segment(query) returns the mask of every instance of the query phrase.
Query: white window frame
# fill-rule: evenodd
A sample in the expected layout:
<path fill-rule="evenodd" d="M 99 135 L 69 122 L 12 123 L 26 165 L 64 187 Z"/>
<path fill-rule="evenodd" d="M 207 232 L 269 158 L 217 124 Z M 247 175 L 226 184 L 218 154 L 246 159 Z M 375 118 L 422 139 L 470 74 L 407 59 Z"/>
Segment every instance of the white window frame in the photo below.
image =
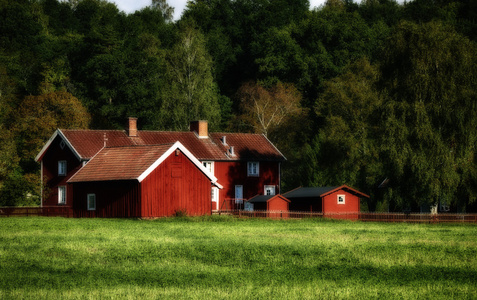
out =
<path fill-rule="evenodd" d="M 275 195 L 275 185 L 265 185 L 264 188 L 264 195 Z M 267 193 L 267 191 L 270 191 L 270 193 Z"/>
<path fill-rule="evenodd" d="M 213 175 L 214 175 L 214 162 L 212 161 L 203 161 L 202 163 L 205 168 Z"/>
<path fill-rule="evenodd" d="M 66 205 L 66 200 L 67 196 L 66 191 L 66 186 L 58 186 L 58 204 L 61 205 Z"/>
<path fill-rule="evenodd" d="M 343 194 L 338 194 L 337 197 L 337 204 L 345 204 L 345 195 Z M 342 199 L 342 201 L 339 200 Z"/>
<path fill-rule="evenodd" d="M 66 176 L 67 172 L 67 161 L 65 160 L 61 160 L 59 161 L 58 162 L 58 176 Z"/>
<path fill-rule="evenodd" d="M 96 210 L 96 194 L 92 193 L 88 194 L 87 195 L 87 210 L 90 211 Z M 93 204 L 92 207 L 90 204 L 92 203 L 90 202 L 91 200 Z"/>
<path fill-rule="evenodd" d="M 254 211 L 254 204 L 247 201 L 244 204 L 244 210 L 247 211 Z"/>
<path fill-rule="evenodd" d="M 235 203 L 238 204 L 242 204 L 243 202 L 243 185 L 235 185 L 235 190 L 234 188 L 235 194 L 234 192 L 235 198 Z M 236 197 L 238 196 L 237 193 L 237 187 L 241 192 L 241 197 Z"/>
<path fill-rule="evenodd" d="M 260 172 L 259 171 L 259 162 L 253 161 L 247 163 L 247 175 L 251 177 L 258 177 Z"/>
<path fill-rule="evenodd" d="M 219 206 L 219 189 L 216 187 L 212 187 L 211 190 L 211 201 L 215 203 L 216 203 L 216 207 L 218 210 Z"/>

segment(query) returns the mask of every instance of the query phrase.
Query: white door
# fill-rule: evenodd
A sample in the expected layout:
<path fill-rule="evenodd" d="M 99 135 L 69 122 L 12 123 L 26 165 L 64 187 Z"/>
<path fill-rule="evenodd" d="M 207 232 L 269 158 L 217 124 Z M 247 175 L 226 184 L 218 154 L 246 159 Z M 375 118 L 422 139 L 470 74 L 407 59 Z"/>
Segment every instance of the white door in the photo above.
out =
<path fill-rule="evenodd" d="M 235 203 L 239 204 L 243 203 L 243 186 L 241 185 L 235 185 Z"/>

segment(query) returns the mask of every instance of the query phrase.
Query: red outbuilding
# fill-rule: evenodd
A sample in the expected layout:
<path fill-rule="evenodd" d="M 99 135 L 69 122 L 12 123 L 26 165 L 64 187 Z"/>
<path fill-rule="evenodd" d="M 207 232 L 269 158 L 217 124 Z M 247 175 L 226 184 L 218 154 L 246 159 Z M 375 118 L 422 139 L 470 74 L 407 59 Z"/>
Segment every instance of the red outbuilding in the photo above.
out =
<path fill-rule="evenodd" d="M 288 216 L 289 206 L 290 200 L 289 200 L 281 195 L 256 195 L 245 202 L 244 209 L 248 211 L 266 211 L 267 217 L 276 218 L 287 218 Z"/>
<path fill-rule="evenodd" d="M 183 213 L 189 215 L 206 215 L 211 214 L 211 186 L 222 188 L 215 178 L 179 141 L 173 144 L 158 145 L 107 147 L 98 152 L 87 164 L 68 180 L 68 188 L 73 191 L 73 209 L 76 216 L 101 217 L 156 217 L 171 216 L 177 213 Z"/>
<path fill-rule="evenodd" d="M 369 196 L 346 185 L 335 187 L 301 187 L 286 193 L 283 196 L 290 200 L 289 211 L 302 211 L 323 213 L 324 217 L 327 215 L 334 218 L 353 219 L 357 219 L 360 211 L 360 198 L 369 198 Z"/>

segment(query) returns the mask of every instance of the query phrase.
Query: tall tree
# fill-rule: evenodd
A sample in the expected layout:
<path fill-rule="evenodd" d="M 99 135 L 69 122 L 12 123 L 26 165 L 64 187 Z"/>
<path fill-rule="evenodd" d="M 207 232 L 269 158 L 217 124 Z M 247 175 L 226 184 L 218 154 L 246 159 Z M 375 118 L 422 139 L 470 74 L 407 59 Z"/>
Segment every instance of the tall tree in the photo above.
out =
<path fill-rule="evenodd" d="M 301 99 L 301 94 L 293 85 L 280 83 L 274 85 L 268 89 L 257 83 L 250 82 L 243 85 L 238 92 L 237 96 L 240 100 L 241 113 L 241 119 L 250 127 L 251 131 L 267 135 L 271 132 L 279 127 L 289 119 L 299 116 L 302 112 L 300 104 Z"/>
<path fill-rule="evenodd" d="M 12 129 L 15 134 L 17 146 L 23 161 L 23 167 L 25 171 L 30 171 L 30 164 L 45 142 L 57 128 L 74 128 L 79 129 L 88 128 L 90 120 L 90 116 L 79 100 L 67 92 L 54 92 L 37 96 L 27 96 L 22 100 L 14 114 L 14 121 L 12 125 Z"/>
<path fill-rule="evenodd" d="M 169 5 L 166 0 L 152 0 L 152 2 L 151 7 L 155 10 L 157 10 L 161 12 L 163 17 L 166 22 L 172 22 L 173 20 L 174 8 Z"/>
<path fill-rule="evenodd" d="M 205 47 L 205 43 L 203 35 L 191 25 L 185 25 L 181 30 L 178 41 L 169 52 L 167 61 L 168 65 L 168 71 L 169 89 L 166 93 L 162 106 L 161 111 L 163 122 L 163 127 L 178 130 L 184 130 L 188 128 L 188 124 L 192 120 L 204 119 L 208 120 L 212 128 L 221 122 L 220 118 L 221 114 L 220 107 L 218 101 L 219 97 L 218 88 L 213 78 L 212 71 L 212 61 Z"/>
<path fill-rule="evenodd" d="M 316 181 L 309 184 L 321 186 L 347 184 L 355 186 L 368 193 L 372 193 L 382 179 L 382 164 L 379 158 L 379 109 L 383 101 L 376 86 L 379 74 L 377 67 L 371 65 L 367 59 L 363 58 L 348 67 L 346 72 L 340 76 L 326 82 L 324 91 L 316 103 L 315 110 L 316 114 L 323 119 L 323 125 L 318 131 L 315 143 L 317 146 L 314 150 L 319 161 L 319 167 L 314 166 L 315 170 L 310 170 L 312 176 Z M 371 202 L 367 204 L 373 211 L 376 203 Z"/>
<path fill-rule="evenodd" d="M 382 143 L 392 188 L 399 196 L 397 205 L 402 207 L 406 202 L 413 207 L 441 202 L 445 202 L 461 209 L 475 202 L 477 196 L 475 188 L 468 186 L 475 178 L 464 179 L 461 174 L 475 174 L 476 158 L 474 153 L 477 141 L 477 130 L 475 126 L 477 119 L 477 93 L 475 89 L 477 82 L 477 46 L 450 27 L 438 22 L 432 22 L 419 25 L 403 21 L 397 29 L 385 50 L 385 59 L 382 65 L 382 84 L 391 99 L 383 105 L 384 131 Z"/>

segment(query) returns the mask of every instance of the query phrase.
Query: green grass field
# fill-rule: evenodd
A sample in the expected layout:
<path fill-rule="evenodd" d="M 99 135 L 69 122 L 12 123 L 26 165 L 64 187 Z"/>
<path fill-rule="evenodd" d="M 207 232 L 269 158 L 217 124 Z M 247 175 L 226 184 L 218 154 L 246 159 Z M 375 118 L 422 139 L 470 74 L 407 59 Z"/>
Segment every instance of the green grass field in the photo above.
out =
<path fill-rule="evenodd" d="M 100 299 L 104 298 L 245 299 L 315 299 L 354 298 L 363 299 L 376 298 L 399 299 L 434 298 L 449 299 L 477 299 L 477 225 L 464 225 L 392 224 L 321 220 L 279 220 L 237 219 L 230 217 L 218 217 L 145 220 L 117 219 L 77 219 L 30 217 L 0 218 L 0 299 L 32 298 L 36 299 L 79 298 Z"/>

